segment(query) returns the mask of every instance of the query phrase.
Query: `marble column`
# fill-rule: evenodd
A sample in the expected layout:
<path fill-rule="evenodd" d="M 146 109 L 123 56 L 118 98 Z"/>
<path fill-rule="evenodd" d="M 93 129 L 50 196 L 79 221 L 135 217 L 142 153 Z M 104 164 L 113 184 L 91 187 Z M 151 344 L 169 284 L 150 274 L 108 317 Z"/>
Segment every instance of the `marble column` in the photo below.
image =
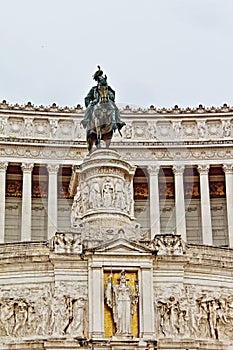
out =
<path fill-rule="evenodd" d="M 49 176 L 48 185 L 48 222 L 47 237 L 48 239 L 52 238 L 57 231 L 57 205 L 58 199 L 57 201 L 58 181 L 57 176 L 59 168 L 59 164 L 48 164 L 47 167 Z"/>
<path fill-rule="evenodd" d="M 158 178 L 159 170 L 159 166 L 149 166 L 148 165 L 147 170 L 149 174 L 149 185 L 150 205 L 150 221 L 151 237 L 149 238 L 153 239 L 156 234 L 160 234 L 160 213 L 159 192 L 159 187 Z"/>
<path fill-rule="evenodd" d="M 227 214 L 228 231 L 228 235 L 229 247 L 232 248 L 233 248 L 233 164 L 226 164 L 222 166 L 225 173 L 226 194 Z"/>
<path fill-rule="evenodd" d="M 201 206 L 201 210 L 202 232 L 202 236 L 203 244 L 206 245 L 213 245 L 212 229 L 211 210 L 210 203 L 209 182 L 208 175 L 209 169 L 209 165 L 199 165 L 198 167 L 198 171 L 200 175 L 200 184 Z"/>
<path fill-rule="evenodd" d="M 176 233 L 181 235 L 182 239 L 186 242 L 187 239 L 186 234 L 186 223 L 185 210 L 184 191 L 183 176 L 184 168 L 186 168 L 182 165 L 176 165 L 174 166 L 173 167 L 173 172 L 175 176 L 175 203 L 176 223 Z"/>
<path fill-rule="evenodd" d="M 23 172 L 23 179 L 22 200 L 22 211 L 21 232 L 21 241 L 30 241 L 31 239 L 31 218 L 32 214 L 31 209 L 32 185 L 32 172 L 34 164 L 32 163 L 22 163 L 21 168 Z"/>
<path fill-rule="evenodd" d="M 7 162 L 0 162 L 0 243 L 4 243 L 5 233 L 5 202 L 6 184 L 6 171 L 8 164 Z"/>

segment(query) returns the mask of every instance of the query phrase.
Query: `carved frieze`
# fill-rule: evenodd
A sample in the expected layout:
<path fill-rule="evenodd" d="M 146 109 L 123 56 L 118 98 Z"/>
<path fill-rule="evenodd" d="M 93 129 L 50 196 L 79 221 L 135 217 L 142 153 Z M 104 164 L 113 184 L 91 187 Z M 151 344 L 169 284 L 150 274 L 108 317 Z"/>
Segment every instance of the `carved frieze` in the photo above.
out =
<path fill-rule="evenodd" d="M 6 290 L 2 289 L 0 295 L 0 335 L 1 339 L 8 338 L 12 339 L 28 338 L 37 338 L 41 336 L 55 336 L 59 337 L 70 335 L 74 337 L 85 337 L 87 330 L 87 320 L 84 316 L 87 309 L 87 296 L 85 287 L 76 286 L 75 296 L 67 284 L 65 290 L 58 288 L 54 289 L 45 287 L 43 290 L 38 287 L 29 289 L 25 288 L 21 289 L 13 288 Z"/>
<path fill-rule="evenodd" d="M 124 181 L 120 178 L 115 178 L 112 176 L 104 176 L 97 178 L 90 179 L 87 181 L 83 181 L 77 189 L 72 208 L 72 214 L 74 217 L 78 215 L 80 217 L 89 210 L 107 209 L 111 208 L 125 212 L 129 214 L 131 213 L 132 197 L 131 183 Z"/>
<path fill-rule="evenodd" d="M 232 327 L 233 321 L 233 294 L 228 290 L 221 290 L 217 288 L 213 291 L 206 290 L 196 287 L 186 287 L 180 289 L 175 287 L 162 289 L 158 288 L 155 292 L 155 297 L 156 333 L 159 338 L 167 338 L 180 339 L 184 338 L 201 339 L 223 341 L 233 341 Z"/>

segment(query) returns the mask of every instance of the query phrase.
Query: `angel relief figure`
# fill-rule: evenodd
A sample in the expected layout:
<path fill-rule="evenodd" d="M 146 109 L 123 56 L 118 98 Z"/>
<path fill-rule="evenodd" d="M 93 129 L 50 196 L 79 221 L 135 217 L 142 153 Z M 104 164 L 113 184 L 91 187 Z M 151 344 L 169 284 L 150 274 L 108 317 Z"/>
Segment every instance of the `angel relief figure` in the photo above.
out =
<path fill-rule="evenodd" d="M 120 274 L 120 284 L 112 284 L 112 274 L 109 275 L 105 291 L 105 296 L 107 305 L 112 309 L 113 316 L 113 320 L 116 327 L 116 335 L 125 336 L 132 336 L 131 327 L 131 322 L 133 314 L 136 312 L 136 306 L 138 302 L 138 296 L 139 296 L 137 283 L 134 292 L 131 286 L 127 285 L 126 275 L 125 274 L 125 270 L 122 270 Z"/>

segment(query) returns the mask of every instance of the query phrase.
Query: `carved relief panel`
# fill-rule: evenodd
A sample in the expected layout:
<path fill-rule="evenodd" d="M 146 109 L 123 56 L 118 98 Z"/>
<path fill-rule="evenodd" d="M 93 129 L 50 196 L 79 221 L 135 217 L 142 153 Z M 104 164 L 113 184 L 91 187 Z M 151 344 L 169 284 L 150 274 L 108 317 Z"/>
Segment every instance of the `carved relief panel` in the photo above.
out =
<path fill-rule="evenodd" d="M 44 287 L 24 288 L 12 288 L 2 289 L 0 293 L 0 335 L 4 340 L 4 336 L 11 339 L 29 338 L 47 337 L 50 336 L 57 337 L 70 336 L 84 338 L 87 334 L 87 318 L 83 316 L 87 313 L 87 296 L 85 286 L 76 286 L 75 291 L 73 286 L 66 284 L 63 286 L 62 284 L 55 288 L 46 284 Z"/>
<path fill-rule="evenodd" d="M 208 290 L 197 287 L 189 287 L 180 288 L 175 286 L 164 289 L 157 289 L 155 293 L 155 305 L 156 323 L 155 325 L 157 337 L 161 338 L 186 339 L 190 337 L 193 339 L 209 339 L 221 341 L 233 341 L 232 329 L 233 319 L 233 296 L 230 290 L 225 290 L 215 289 L 215 291 Z"/>

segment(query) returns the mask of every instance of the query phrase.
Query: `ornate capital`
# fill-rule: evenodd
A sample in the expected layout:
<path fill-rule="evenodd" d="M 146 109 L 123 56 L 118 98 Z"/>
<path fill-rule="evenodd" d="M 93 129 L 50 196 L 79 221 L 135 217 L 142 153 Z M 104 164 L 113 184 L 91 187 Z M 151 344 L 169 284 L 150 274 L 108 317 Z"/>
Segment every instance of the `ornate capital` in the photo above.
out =
<path fill-rule="evenodd" d="M 21 168 L 23 172 L 24 173 L 31 173 L 33 169 L 34 165 L 34 163 L 23 163 L 21 164 Z"/>
<path fill-rule="evenodd" d="M 6 171 L 8 164 L 7 162 L 0 162 L 0 172 L 6 172 Z"/>
<path fill-rule="evenodd" d="M 203 165 L 198 165 L 198 166 L 197 168 L 200 175 L 208 175 L 209 169 L 210 167 L 207 163 L 207 165 L 205 164 Z"/>
<path fill-rule="evenodd" d="M 174 174 L 177 175 L 183 175 L 185 167 L 184 165 L 174 165 L 172 169 Z"/>
<path fill-rule="evenodd" d="M 59 164 L 48 164 L 47 167 L 49 173 L 52 174 L 52 173 L 57 174 L 59 169 Z"/>
<path fill-rule="evenodd" d="M 233 164 L 224 164 L 222 167 L 225 173 L 227 174 L 228 173 L 233 174 Z"/>
<path fill-rule="evenodd" d="M 149 166 L 148 165 L 147 170 L 150 176 L 151 175 L 158 175 L 159 173 L 160 167 L 158 166 Z"/>

